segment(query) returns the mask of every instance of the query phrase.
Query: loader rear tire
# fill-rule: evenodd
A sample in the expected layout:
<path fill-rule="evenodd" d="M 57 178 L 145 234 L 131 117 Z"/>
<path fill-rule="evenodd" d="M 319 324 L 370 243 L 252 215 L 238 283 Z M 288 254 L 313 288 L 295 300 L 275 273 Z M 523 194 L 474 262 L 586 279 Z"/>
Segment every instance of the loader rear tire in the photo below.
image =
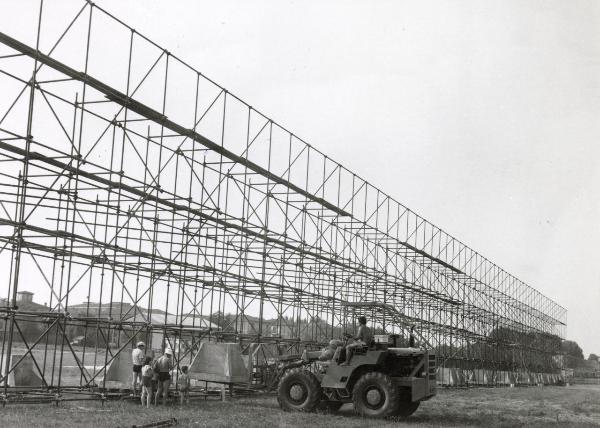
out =
<path fill-rule="evenodd" d="M 411 389 L 404 387 L 398 387 L 399 397 L 398 406 L 394 415 L 400 418 L 406 418 L 413 414 L 418 408 L 421 402 L 413 402 L 411 395 Z"/>

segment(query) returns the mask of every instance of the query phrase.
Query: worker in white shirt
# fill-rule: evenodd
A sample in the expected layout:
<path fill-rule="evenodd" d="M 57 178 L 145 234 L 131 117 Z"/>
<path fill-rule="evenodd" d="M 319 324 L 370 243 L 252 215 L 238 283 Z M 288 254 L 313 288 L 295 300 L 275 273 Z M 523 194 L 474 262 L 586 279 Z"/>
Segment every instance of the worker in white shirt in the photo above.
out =
<path fill-rule="evenodd" d="M 141 386 L 142 375 L 141 371 L 146 359 L 145 352 L 145 346 L 144 342 L 138 342 L 136 348 L 132 351 L 132 355 L 133 375 L 132 384 L 133 396 L 137 396 L 137 386 L 139 382 Z"/>

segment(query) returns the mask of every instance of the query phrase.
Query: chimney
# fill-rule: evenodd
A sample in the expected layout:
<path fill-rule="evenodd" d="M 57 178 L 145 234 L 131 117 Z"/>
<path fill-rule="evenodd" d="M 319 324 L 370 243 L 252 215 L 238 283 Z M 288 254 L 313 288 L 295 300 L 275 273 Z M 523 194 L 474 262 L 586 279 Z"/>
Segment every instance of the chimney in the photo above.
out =
<path fill-rule="evenodd" d="M 17 302 L 20 303 L 32 303 L 33 293 L 28 291 L 20 291 L 18 292 L 17 293 Z"/>

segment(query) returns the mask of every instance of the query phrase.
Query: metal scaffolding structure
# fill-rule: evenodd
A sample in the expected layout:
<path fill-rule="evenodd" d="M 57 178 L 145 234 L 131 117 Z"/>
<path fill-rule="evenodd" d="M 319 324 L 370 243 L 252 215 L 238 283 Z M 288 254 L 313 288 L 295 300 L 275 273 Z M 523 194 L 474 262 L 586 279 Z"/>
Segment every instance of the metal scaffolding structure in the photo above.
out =
<path fill-rule="evenodd" d="M 54 4 L 41 1 L 38 10 L 24 9 L 23 16 L 14 16 L 15 28 L 0 32 L 0 278 L 2 345 L 0 384 L 6 398 L 13 388 L 7 380 L 20 362 L 31 359 L 45 391 L 91 391 L 105 386 L 107 367 L 123 352 L 129 353 L 135 340 L 161 336 L 154 348 L 183 347 L 177 354 L 178 363 L 190 362 L 200 340 L 272 344 L 281 353 L 297 351 L 306 346 L 315 346 L 354 327 L 356 311 L 366 314 L 375 330 L 407 337 L 406 327 L 414 325 L 422 343 L 435 348 L 441 366 L 553 372 L 566 323 L 565 309 L 364 180 L 92 2 Z M 23 291 L 34 292 L 39 305 L 19 299 Z M 82 345 L 72 344 L 75 334 L 86 337 Z"/>

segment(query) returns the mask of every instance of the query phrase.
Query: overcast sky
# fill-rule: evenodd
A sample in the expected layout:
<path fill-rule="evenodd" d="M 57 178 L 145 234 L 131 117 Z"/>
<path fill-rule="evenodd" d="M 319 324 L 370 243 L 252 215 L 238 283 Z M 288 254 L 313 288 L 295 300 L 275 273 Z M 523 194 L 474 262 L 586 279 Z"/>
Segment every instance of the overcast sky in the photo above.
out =
<path fill-rule="evenodd" d="M 568 337 L 577 341 L 587 353 L 600 351 L 600 267 L 598 246 L 600 239 L 600 3 L 592 1 L 413 2 L 401 1 L 288 1 L 186 2 L 99 0 L 100 4 L 292 131 L 568 309 Z"/>
<path fill-rule="evenodd" d="M 375 1 L 157 1 L 96 0 L 98 4 L 316 147 L 568 309 L 568 338 L 576 340 L 587 353 L 600 353 L 600 267 L 598 246 L 600 239 L 600 5 L 598 1 L 447 1 L 441 2 Z"/>

